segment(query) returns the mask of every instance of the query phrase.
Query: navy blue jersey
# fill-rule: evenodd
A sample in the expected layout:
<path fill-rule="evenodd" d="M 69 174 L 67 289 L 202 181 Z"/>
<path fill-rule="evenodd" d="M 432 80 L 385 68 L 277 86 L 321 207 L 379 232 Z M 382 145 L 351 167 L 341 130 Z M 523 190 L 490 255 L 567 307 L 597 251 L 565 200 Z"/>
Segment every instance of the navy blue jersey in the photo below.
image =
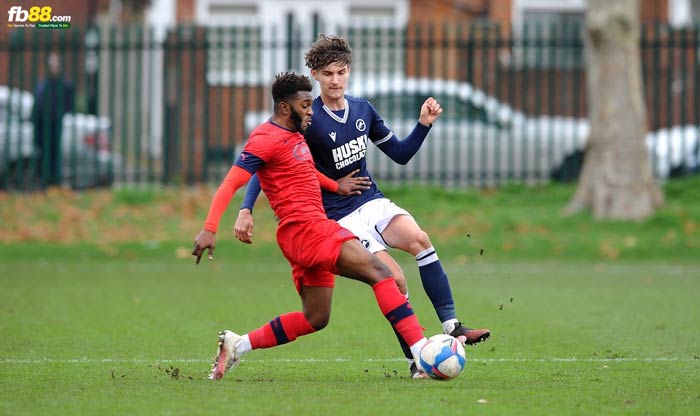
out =
<path fill-rule="evenodd" d="M 386 126 L 378 113 L 366 99 L 345 95 L 346 103 L 344 110 L 334 111 L 324 106 L 320 96 L 313 101 L 313 121 L 306 133 L 307 142 L 318 170 L 333 180 L 337 180 L 355 170 L 359 169 L 357 176 L 369 176 L 372 183 L 370 190 L 363 191 L 360 195 L 344 196 L 322 190 L 323 204 L 329 218 L 337 220 L 349 214 L 370 200 L 384 197 L 367 170 L 366 155 L 371 142 L 397 162 L 405 164 L 416 152 L 430 128 L 418 124 L 413 133 L 403 141 L 398 141 L 393 132 Z"/>

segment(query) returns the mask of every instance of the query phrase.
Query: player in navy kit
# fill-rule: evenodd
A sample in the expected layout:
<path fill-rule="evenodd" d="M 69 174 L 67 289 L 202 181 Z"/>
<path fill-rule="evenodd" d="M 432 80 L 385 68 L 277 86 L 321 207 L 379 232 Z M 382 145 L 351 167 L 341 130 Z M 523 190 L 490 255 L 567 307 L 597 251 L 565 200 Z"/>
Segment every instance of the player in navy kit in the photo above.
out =
<path fill-rule="evenodd" d="M 327 215 L 357 235 L 368 250 L 377 255 L 391 270 L 402 292 L 407 295 L 406 281 L 400 266 L 387 252 L 387 248 L 397 248 L 412 254 L 416 259 L 423 286 L 435 309 L 445 333 L 453 335 L 466 344 L 475 344 L 489 337 L 491 332 L 486 329 L 473 329 L 465 326 L 457 318 L 449 281 L 429 238 L 409 213 L 386 198 L 373 182 L 367 169 L 365 157 L 370 142 L 397 163 L 406 164 L 419 149 L 442 110 L 438 102 L 430 96 L 421 107 L 419 119 L 413 131 L 400 141 L 387 126 L 372 105 L 364 98 L 348 96 L 345 92 L 350 73 L 351 49 L 343 38 L 321 35 L 306 54 L 306 65 L 320 85 L 321 94 L 313 102 L 313 122 L 306 133 L 306 139 L 318 170 L 332 180 L 340 180 L 350 176 L 366 178 L 365 190 L 349 197 L 322 190 L 323 203 Z M 252 208 L 260 189 L 252 180 L 235 226 L 237 239 L 247 243 L 252 241 Z M 405 343 L 399 338 L 414 378 L 424 378 L 424 374 L 418 370 Z"/>

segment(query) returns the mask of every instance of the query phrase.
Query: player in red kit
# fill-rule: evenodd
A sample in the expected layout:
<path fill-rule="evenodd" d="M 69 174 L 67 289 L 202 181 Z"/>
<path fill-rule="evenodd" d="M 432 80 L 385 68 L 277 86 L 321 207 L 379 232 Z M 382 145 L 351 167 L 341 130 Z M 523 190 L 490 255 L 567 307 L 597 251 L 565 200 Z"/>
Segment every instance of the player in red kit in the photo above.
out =
<path fill-rule="evenodd" d="M 192 254 L 198 263 L 206 250 L 211 261 L 215 246 L 215 234 L 222 215 L 236 191 L 256 173 L 274 211 L 279 219 L 277 238 L 281 250 L 292 266 L 294 283 L 301 298 L 303 312 L 292 312 L 281 315 L 243 336 L 228 330 L 220 331 L 218 352 L 210 375 L 210 379 L 218 379 L 239 362 L 242 355 L 255 349 L 272 347 L 293 341 L 298 337 L 323 329 L 329 321 L 334 278 L 337 274 L 369 284 L 373 289 L 378 305 L 388 321 L 407 343 L 416 358 L 426 340 L 419 322 L 406 298 L 401 294 L 387 266 L 367 250 L 353 234 L 326 216 L 321 199 L 320 188 L 336 192 L 339 186 L 336 182 L 320 176 L 315 169 L 313 159 L 302 134 L 311 123 L 312 109 L 312 85 L 307 77 L 291 73 L 277 75 L 272 87 L 275 114 L 252 132 L 241 154 L 222 182 L 213 199 L 204 227 L 196 237 Z"/>

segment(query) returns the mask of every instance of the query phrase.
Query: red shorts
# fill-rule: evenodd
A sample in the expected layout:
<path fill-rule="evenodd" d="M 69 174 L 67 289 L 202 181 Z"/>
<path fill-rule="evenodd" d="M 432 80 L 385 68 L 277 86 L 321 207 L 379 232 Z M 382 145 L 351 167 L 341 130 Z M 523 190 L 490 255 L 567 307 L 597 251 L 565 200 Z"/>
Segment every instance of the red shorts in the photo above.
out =
<path fill-rule="evenodd" d="M 335 265 L 340 254 L 341 247 L 344 242 L 356 238 L 352 233 L 339 225 L 336 221 L 325 219 L 314 219 L 307 222 L 292 222 L 278 226 L 277 235 L 278 243 L 283 253 L 290 263 L 292 268 L 294 284 L 299 292 L 301 286 L 334 287 L 334 278 L 338 271 Z"/>

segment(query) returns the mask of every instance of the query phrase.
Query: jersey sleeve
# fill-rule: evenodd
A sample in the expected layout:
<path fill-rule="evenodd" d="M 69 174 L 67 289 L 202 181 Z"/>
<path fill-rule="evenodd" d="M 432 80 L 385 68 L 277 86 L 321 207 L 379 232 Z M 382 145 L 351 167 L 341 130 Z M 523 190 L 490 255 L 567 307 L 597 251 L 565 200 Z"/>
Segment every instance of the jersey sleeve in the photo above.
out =
<path fill-rule="evenodd" d="M 267 145 L 264 134 L 253 134 L 246 143 L 241 153 L 234 164 L 247 171 L 252 175 L 261 167 L 266 163 L 270 162 L 275 157 L 275 147 Z"/>
<path fill-rule="evenodd" d="M 393 132 L 389 127 L 385 125 L 384 121 L 377 111 L 371 104 L 372 103 L 367 102 L 371 116 L 371 119 L 369 135 L 370 140 L 376 145 L 378 146 L 386 142 L 395 136 Z"/>
<path fill-rule="evenodd" d="M 369 104 L 373 115 L 372 120 L 372 126 L 370 132 L 370 138 L 375 145 L 395 162 L 403 165 L 407 164 L 420 148 L 427 135 L 431 128 L 423 125 L 417 122 L 413 130 L 406 138 L 399 140 L 395 135 L 392 130 L 387 127 L 381 117 L 371 104 Z"/>
<path fill-rule="evenodd" d="M 324 174 L 318 170 L 316 170 L 317 176 L 319 180 L 320 186 L 322 189 L 331 192 L 336 193 L 339 187 L 338 183 L 334 180 L 328 177 Z"/>
<path fill-rule="evenodd" d="M 261 167 L 265 164 L 264 160 L 255 154 L 249 152 L 244 149 L 239 156 L 234 164 L 234 165 L 239 167 L 247 171 L 252 175 Z"/>
<path fill-rule="evenodd" d="M 221 218 L 236 191 L 250 179 L 251 175 L 249 172 L 236 165 L 234 165 L 223 180 L 216 193 L 213 199 L 203 228 L 208 231 L 216 233 Z"/>
<path fill-rule="evenodd" d="M 252 212 L 256 201 L 261 191 L 261 186 L 257 174 L 252 176 L 248 183 L 248 185 L 244 199 L 241 205 L 240 209 L 249 209 L 252 214 Z"/>

